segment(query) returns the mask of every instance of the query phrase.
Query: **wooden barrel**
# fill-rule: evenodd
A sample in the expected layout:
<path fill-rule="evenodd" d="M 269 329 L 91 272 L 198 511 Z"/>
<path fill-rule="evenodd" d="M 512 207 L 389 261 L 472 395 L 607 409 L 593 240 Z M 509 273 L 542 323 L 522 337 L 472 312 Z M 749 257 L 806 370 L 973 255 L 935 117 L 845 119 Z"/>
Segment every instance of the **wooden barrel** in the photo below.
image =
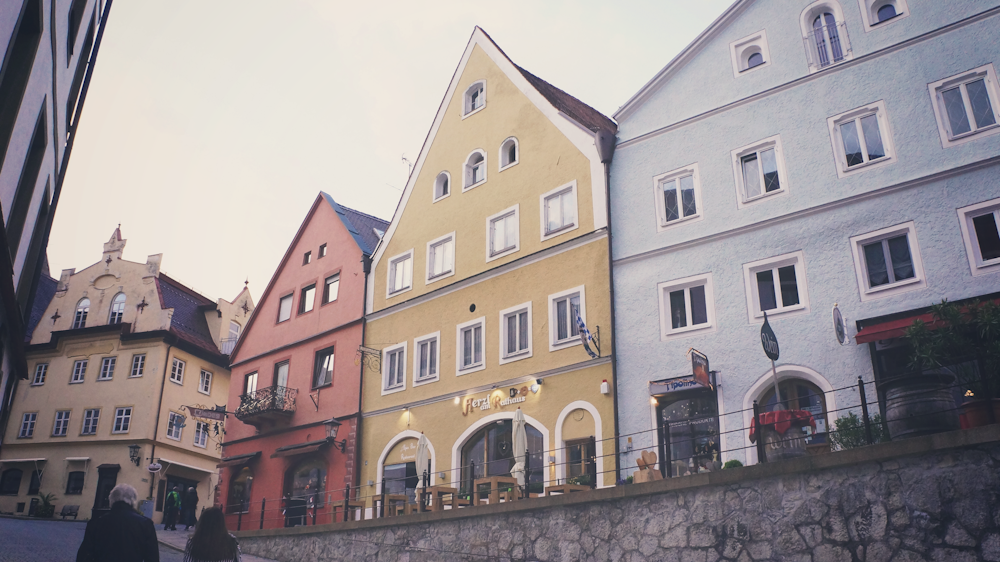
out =
<path fill-rule="evenodd" d="M 886 402 L 886 420 L 890 437 L 892 440 L 955 430 L 960 428 L 958 412 L 952 393 L 955 377 L 947 374 L 911 374 L 886 380 L 880 385 L 885 394 Z"/>

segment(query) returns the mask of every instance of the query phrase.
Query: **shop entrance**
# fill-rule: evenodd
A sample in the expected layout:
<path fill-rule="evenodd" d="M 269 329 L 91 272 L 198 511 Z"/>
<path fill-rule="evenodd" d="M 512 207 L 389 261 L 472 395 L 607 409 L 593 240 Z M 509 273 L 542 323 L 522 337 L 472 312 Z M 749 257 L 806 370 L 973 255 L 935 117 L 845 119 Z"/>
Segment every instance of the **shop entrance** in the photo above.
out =
<path fill-rule="evenodd" d="M 515 463 L 513 452 L 513 422 L 508 418 L 487 425 L 472 435 L 462 448 L 462 488 L 471 491 L 474 487 L 474 480 L 487 477 L 509 475 Z M 542 493 L 544 489 L 545 467 L 543 463 L 544 444 L 542 433 L 529 424 L 525 424 L 529 462 L 527 481 L 530 493 Z"/>
<path fill-rule="evenodd" d="M 655 395 L 659 443 L 660 472 L 667 478 L 721 470 L 719 423 L 717 394 L 714 388 L 714 375 L 712 389 L 696 384 L 691 376 L 653 383 L 650 390 L 666 391 Z"/>

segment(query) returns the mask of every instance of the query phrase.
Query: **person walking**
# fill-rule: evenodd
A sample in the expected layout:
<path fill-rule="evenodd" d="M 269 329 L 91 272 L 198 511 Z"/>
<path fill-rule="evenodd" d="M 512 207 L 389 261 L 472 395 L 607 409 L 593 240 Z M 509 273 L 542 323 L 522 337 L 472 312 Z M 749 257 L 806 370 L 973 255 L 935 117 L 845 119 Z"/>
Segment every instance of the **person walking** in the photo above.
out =
<path fill-rule="evenodd" d="M 137 491 L 129 484 L 119 484 L 112 489 L 109 495 L 110 511 L 103 516 L 96 519 L 91 519 L 87 524 L 83 541 L 79 548 L 76 559 L 77 562 L 159 562 L 159 547 L 153 522 L 136 511 Z"/>
<path fill-rule="evenodd" d="M 164 505 L 164 514 L 163 518 L 164 530 L 177 530 L 176 526 L 181 500 L 178 486 L 174 486 L 167 496 Z"/>
<path fill-rule="evenodd" d="M 186 526 L 185 530 L 189 530 L 191 526 L 196 526 L 196 510 L 199 498 L 196 489 L 193 487 L 189 487 L 181 502 L 182 508 L 181 522 Z"/>
<path fill-rule="evenodd" d="M 184 562 L 240 562 L 241 555 L 237 540 L 233 535 L 228 532 L 223 511 L 217 507 L 213 507 L 204 511 L 197 523 L 194 533 L 188 541 L 185 549 Z"/>

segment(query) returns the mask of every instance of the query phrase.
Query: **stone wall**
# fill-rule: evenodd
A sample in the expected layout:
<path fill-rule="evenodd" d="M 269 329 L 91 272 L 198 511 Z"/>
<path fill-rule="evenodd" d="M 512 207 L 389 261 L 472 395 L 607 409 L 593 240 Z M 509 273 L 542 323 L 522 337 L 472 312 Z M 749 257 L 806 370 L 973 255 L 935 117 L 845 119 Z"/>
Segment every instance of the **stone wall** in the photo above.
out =
<path fill-rule="evenodd" d="M 558 561 L 595 560 L 705 562 L 728 560 L 743 562 L 769 560 L 814 562 L 893 561 L 1000 561 L 1000 426 L 990 426 L 818 456 L 657 482 L 490 506 L 325 526 L 237 533 L 244 552 L 285 561 L 342 560 L 375 561 L 499 560 Z"/>

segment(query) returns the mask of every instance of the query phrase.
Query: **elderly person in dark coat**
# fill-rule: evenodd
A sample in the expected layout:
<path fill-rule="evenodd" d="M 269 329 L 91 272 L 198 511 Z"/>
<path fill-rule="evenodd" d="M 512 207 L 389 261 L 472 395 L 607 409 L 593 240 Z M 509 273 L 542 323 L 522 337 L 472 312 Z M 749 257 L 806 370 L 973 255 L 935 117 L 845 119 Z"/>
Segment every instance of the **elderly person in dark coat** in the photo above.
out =
<path fill-rule="evenodd" d="M 83 541 L 77 553 L 77 562 L 159 562 L 158 544 L 155 529 L 152 521 L 134 510 L 138 492 L 129 484 L 119 484 L 110 492 L 109 499 L 111 506 L 110 511 L 103 516 L 88 522 Z"/>
<path fill-rule="evenodd" d="M 189 530 L 191 526 L 196 526 L 196 510 L 199 499 L 196 489 L 193 487 L 189 487 L 182 499 L 181 518 L 182 523 L 186 526 L 185 530 Z"/>

